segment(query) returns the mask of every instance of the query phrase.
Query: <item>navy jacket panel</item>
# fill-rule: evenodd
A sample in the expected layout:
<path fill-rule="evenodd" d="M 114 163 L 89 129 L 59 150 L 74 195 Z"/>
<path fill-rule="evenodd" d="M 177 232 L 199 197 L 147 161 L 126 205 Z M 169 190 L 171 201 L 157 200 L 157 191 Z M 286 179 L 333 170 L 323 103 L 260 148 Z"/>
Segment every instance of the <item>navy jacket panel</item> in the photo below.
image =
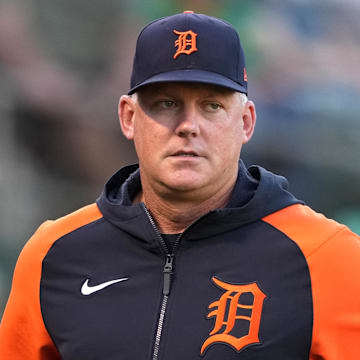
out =
<path fill-rule="evenodd" d="M 124 359 L 137 358 L 147 358 L 151 349 L 161 295 L 163 256 L 160 248 L 156 251 L 150 251 L 144 242 L 134 239 L 105 220 L 103 219 L 59 239 L 50 250 L 43 262 L 43 275 L 41 283 L 41 303 L 45 323 L 63 359 L 119 359 L 119 353 Z M 89 288 L 114 280 L 124 278 L 128 279 L 87 295 L 83 295 L 81 289 L 87 279 Z M 128 346 L 136 343 L 136 346 Z"/>
<path fill-rule="evenodd" d="M 166 327 L 162 349 L 164 354 L 164 359 L 202 358 L 215 360 L 220 358 L 233 359 L 308 359 L 311 345 L 312 331 L 312 301 L 310 277 L 306 261 L 298 246 L 286 236 L 279 236 L 279 232 L 260 220 L 233 231 L 228 232 L 220 237 L 215 236 L 205 240 L 193 241 L 184 239 L 177 256 L 175 277 L 171 295 L 169 299 Z M 230 344 L 219 341 L 211 342 L 200 357 L 202 346 L 216 327 L 216 322 L 221 319 L 221 326 L 215 335 L 225 333 L 230 317 L 230 304 L 237 295 L 236 290 L 226 295 L 227 290 L 216 284 L 214 278 L 218 279 L 227 284 L 233 284 L 240 287 L 254 283 L 265 296 L 261 312 L 258 342 L 246 344 L 238 350 Z M 246 306 L 254 303 L 254 294 L 243 292 L 238 300 L 236 314 L 237 318 L 229 333 L 235 339 L 248 335 L 254 309 Z M 219 309 L 225 299 L 227 308 L 222 318 Z M 213 310 L 217 311 L 217 316 L 207 317 Z"/>

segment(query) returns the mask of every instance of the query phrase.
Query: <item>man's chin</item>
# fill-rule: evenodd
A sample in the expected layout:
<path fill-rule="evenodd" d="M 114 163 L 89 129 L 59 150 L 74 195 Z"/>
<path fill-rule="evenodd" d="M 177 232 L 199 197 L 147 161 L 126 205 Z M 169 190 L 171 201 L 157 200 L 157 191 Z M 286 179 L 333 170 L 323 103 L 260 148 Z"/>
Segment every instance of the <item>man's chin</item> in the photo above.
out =
<path fill-rule="evenodd" d="M 206 184 L 202 182 L 194 182 L 180 181 L 178 182 L 169 182 L 165 184 L 164 183 L 166 190 L 167 196 L 176 198 L 177 197 L 187 198 L 195 200 L 199 195 L 206 191 Z"/>
<path fill-rule="evenodd" d="M 193 192 L 200 190 L 205 187 L 207 182 L 206 182 L 204 178 L 199 176 L 192 176 L 184 174 L 181 176 L 177 176 L 173 178 L 166 179 L 163 183 L 163 184 L 169 191 L 173 192 L 177 192 L 185 194 Z"/>

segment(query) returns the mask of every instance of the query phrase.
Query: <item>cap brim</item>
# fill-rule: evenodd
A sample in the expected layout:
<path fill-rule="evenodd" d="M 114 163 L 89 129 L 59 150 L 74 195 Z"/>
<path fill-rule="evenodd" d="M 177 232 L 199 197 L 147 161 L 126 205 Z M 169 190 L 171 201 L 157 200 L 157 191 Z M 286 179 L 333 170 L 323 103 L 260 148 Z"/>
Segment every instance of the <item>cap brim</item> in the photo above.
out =
<path fill-rule="evenodd" d="M 201 70 L 193 69 L 182 69 L 184 70 L 179 70 L 158 74 L 148 79 L 133 87 L 129 90 L 128 95 L 135 93 L 138 89 L 146 85 L 158 83 L 175 82 L 193 82 L 198 83 L 211 84 L 221 86 L 242 93 L 247 94 L 247 89 L 246 85 L 243 85 L 233 81 L 228 78 L 223 76 L 216 73 Z"/>

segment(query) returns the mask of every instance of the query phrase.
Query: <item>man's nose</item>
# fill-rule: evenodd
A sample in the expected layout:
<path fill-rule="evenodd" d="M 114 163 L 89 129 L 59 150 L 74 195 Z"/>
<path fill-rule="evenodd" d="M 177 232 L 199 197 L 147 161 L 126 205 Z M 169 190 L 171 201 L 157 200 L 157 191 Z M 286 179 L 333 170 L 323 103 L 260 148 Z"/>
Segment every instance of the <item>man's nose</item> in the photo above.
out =
<path fill-rule="evenodd" d="M 190 136 L 195 137 L 200 134 L 200 115 L 195 107 L 196 106 L 187 106 L 189 107 L 184 107 L 183 111 L 178 116 L 178 120 L 176 130 L 176 134 L 181 137 L 185 137 Z"/>

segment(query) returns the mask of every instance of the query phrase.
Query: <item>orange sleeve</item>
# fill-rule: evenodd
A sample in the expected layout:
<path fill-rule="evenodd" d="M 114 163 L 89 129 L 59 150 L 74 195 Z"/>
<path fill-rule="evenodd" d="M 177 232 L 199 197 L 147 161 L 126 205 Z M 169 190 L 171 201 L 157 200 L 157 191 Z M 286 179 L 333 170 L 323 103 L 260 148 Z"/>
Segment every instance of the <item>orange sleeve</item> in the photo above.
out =
<path fill-rule="evenodd" d="M 42 261 L 55 241 L 66 234 L 101 217 L 102 216 L 95 203 L 56 221 L 48 221 L 42 224 L 23 249 L 20 255 L 15 268 L 11 292 L 8 301 L 0 326 L 0 359 L 23 360 L 52 360 L 61 358 L 43 322 L 40 304 L 40 284 L 42 269 Z"/>
<path fill-rule="evenodd" d="M 285 234 L 299 245 L 307 261 L 310 273 L 313 299 L 313 334 L 310 360 L 360 360 L 360 238 L 346 227 L 326 218 L 303 205 L 294 205 L 264 218 L 264 220 Z"/>

